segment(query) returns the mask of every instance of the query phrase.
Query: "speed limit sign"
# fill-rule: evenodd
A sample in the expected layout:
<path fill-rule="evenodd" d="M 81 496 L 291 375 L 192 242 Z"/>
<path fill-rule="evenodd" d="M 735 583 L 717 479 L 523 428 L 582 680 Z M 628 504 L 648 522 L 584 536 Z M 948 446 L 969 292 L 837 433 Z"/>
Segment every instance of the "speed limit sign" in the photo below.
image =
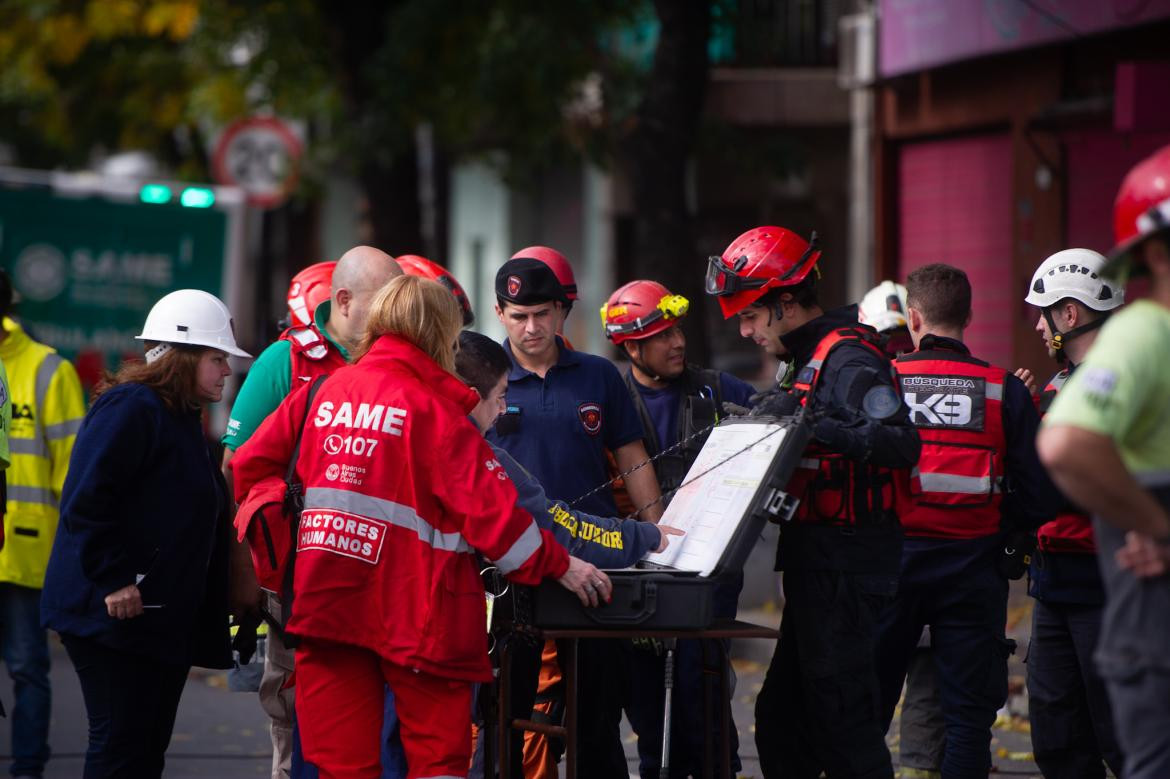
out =
<path fill-rule="evenodd" d="M 222 134 L 213 153 L 213 175 L 220 184 L 239 186 L 246 191 L 249 203 L 261 208 L 271 208 L 280 204 L 295 185 L 303 147 L 287 125 L 277 119 L 268 117 L 252 117 L 239 120 L 231 125 Z"/>

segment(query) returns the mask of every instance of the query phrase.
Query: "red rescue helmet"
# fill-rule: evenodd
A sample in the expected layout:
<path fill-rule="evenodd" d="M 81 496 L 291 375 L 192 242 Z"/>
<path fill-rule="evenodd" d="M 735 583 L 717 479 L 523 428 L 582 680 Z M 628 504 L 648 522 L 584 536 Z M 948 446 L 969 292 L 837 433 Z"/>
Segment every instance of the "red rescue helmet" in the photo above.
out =
<path fill-rule="evenodd" d="M 578 299 L 577 288 L 573 271 L 566 257 L 554 249 L 543 246 L 530 246 L 515 253 L 510 259 L 527 258 L 532 258 L 544 263 L 551 269 L 564 290 L 570 306 Z"/>
<path fill-rule="evenodd" d="M 331 278 L 337 261 L 324 261 L 307 267 L 300 271 L 291 280 L 287 295 L 288 310 L 292 326 L 308 327 L 312 323 L 315 310 L 319 304 L 329 299 L 331 295 Z"/>
<path fill-rule="evenodd" d="M 628 340 L 641 340 L 666 330 L 687 315 L 690 303 L 685 297 L 673 294 L 662 284 L 648 280 L 635 280 L 621 287 L 612 294 L 606 304 L 601 307 L 601 317 L 606 336 L 616 345 Z"/>
<path fill-rule="evenodd" d="M 1123 277 L 1131 270 L 1139 273 L 1144 269 L 1135 266 L 1134 250 L 1147 238 L 1170 230 L 1170 145 L 1163 147 L 1133 167 L 1122 182 L 1114 204 L 1114 231 L 1116 244 L 1110 255 L 1109 262 L 1102 271 L 1106 276 Z"/>
<path fill-rule="evenodd" d="M 451 291 L 459 304 L 463 315 L 463 326 L 469 326 L 474 320 L 474 316 L 468 296 L 455 277 L 444 267 L 422 256 L 409 254 L 398 256 L 396 260 L 404 273 L 421 277 L 436 281 Z"/>
<path fill-rule="evenodd" d="M 709 256 L 705 287 L 707 293 L 718 297 L 725 318 L 729 318 L 760 299 L 770 290 L 795 286 L 803 282 L 816 267 L 821 255 L 815 231 L 808 242 L 795 233 L 784 228 L 772 226 L 761 226 L 745 232 L 733 241 L 721 256 Z"/>

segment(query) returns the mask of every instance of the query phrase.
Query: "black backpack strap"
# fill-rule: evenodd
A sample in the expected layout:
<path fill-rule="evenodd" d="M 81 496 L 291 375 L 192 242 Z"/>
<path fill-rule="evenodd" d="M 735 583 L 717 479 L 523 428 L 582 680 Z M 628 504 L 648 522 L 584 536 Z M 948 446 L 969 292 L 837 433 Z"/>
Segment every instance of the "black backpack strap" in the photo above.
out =
<path fill-rule="evenodd" d="M 285 475 L 286 491 L 284 510 L 288 517 L 290 538 L 289 557 L 281 587 L 280 636 L 286 647 L 295 648 L 297 639 L 283 629 L 288 623 L 292 613 L 296 547 L 301 512 L 304 507 L 303 483 L 295 476 L 304 429 L 307 425 L 313 401 L 320 387 L 329 376 L 323 375 L 317 377 L 309 387 L 305 410 L 305 415 L 299 428 Z"/>
<path fill-rule="evenodd" d="M 328 375 L 322 375 L 317 377 L 309 387 L 306 403 L 306 412 L 298 431 L 285 476 L 285 482 L 291 486 L 295 483 L 299 489 L 300 483 L 295 480 L 295 470 L 299 457 L 299 453 L 304 430 L 307 424 L 311 405 L 320 387 L 328 377 Z"/>

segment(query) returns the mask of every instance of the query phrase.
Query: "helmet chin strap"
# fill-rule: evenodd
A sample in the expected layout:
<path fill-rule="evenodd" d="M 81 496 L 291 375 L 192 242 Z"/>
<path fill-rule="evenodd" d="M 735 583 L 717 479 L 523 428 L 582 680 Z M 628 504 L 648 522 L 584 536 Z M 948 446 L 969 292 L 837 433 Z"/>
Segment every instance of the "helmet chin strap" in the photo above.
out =
<path fill-rule="evenodd" d="M 1111 312 L 1103 312 L 1101 316 L 1089 322 L 1062 333 L 1057 328 L 1051 311 L 1052 307 L 1047 307 L 1042 312 L 1049 327 L 1051 335 L 1051 347 L 1054 351 L 1056 360 L 1062 365 L 1069 361 L 1068 354 L 1063 350 L 1067 342 L 1086 333 L 1101 327 L 1110 316 Z"/>
<path fill-rule="evenodd" d="M 637 352 L 637 359 L 632 355 L 628 355 L 631 363 L 634 366 L 642 373 L 656 382 L 666 382 L 670 381 L 655 372 L 649 369 L 641 359 L 642 350 L 642 346 L 640 342 L 636 342 L 635 345 Z"/>

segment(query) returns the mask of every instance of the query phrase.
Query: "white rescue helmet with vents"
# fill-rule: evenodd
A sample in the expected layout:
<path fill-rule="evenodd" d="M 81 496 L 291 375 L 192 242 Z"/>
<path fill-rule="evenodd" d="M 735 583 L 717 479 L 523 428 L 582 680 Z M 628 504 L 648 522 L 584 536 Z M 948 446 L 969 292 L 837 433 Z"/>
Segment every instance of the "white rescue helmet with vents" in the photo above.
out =
<path fill-rule="evenodd" d="M 1103 277 L 1101 271 L 1106 262 L 1105 257 L 1095 251 L 1079 248 L 1063 250 L 1052 255 L 1041 264 L 1033 275 L 1026 299 L 1028 304 L 1044 309 L 1048 308 L 1067 298 L 1071 298 L 1098 312 L 1111 311 L 1124 303 L 1124 290 L 1115 283 Z"/>
<path fill-rule="evenodd" d="M 248 358 L 252 356 L 237 346 L 231 313 L 223 302 L 215 296 L 202 290 L 184 289 L 169 293 L 158 301 L 149 312 L 141 334 L 136 336 L 137 340 L 154 341 L 165 344 L 208 347 L 220 350 L 234 356 Z"/>
<path fill-rule="evenodd" d="M 879 332 L 884 332 L 908 325 L 907 317 L 906 288 L 902 285 L 886 279 L 867 293 L 859 303 L 858 314 L 859 322 L 869 325 Z"/>

